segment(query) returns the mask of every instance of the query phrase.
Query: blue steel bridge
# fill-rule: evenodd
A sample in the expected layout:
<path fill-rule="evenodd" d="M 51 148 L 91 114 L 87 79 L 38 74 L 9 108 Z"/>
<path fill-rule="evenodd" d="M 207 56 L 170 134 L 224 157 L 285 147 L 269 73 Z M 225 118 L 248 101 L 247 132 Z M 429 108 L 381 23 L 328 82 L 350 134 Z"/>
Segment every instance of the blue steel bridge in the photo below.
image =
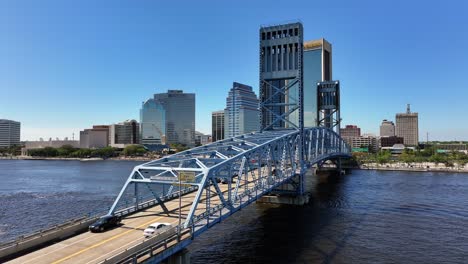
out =
<path fill-rule="evenodd" d="M 327 128 L 305 128 L 302 155 L 300 149 L 300 130 L 265 131 L 238 136 L 191 149 L 137 166 L 133 169 L 109 212 L 123 217 L 123 225 L 103 233 L 94 233 L 86 232 L 33 252 L 13 260 L 13 263 L 158 263 L 181 251 L 197 237 L 214 225 L 267 194 L 274 193 L 289 197 L 299 197 L 304 194 L 303 182 L 307 171 L 314 166 L 320 167 L 325 161 L 337 161 L 351 156 L 349 146 L 333 131 Z M 145 240 L 141 231 L 152 222 L 163 222 L 170 223 L 172 227 L 159 235 Z M 142 199 L 140 194 L 145 190 L 151 190 L 153 197 Z M 129 197 L 132 204 L 128 204 Z"/>

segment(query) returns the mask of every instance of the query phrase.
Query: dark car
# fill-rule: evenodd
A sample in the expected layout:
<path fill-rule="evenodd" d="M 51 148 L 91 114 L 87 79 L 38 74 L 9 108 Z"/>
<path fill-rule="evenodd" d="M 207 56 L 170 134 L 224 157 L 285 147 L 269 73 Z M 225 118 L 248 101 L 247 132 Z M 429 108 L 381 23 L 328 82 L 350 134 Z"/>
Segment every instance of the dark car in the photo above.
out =
<path fill-rule="evenodd" d="M 116 226 L 120 224 L 121 220 L 121 218 L 120 216 L 110 215 L 105 215 L 107 216 L 103 216 L 96 221 L 96 222 L 89 226 L 89 230 L 92 232 L 101 232 L 105 231 L 105 230 Z"/>

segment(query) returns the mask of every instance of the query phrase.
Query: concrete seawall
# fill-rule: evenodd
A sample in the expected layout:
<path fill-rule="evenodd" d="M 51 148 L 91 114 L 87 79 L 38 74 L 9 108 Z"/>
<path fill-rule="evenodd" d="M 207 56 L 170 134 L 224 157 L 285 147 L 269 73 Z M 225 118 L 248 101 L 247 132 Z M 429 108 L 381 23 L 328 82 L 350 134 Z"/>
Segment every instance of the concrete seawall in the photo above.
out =
<path fill-rule="evenodd" d="M 370 164 L 361 164 L 359 169 L 366 170 L 373 170 L 392 171 L 396 171 L 429 172 L 445 172 L 464 173 L 468 173 L 468 165 L 460 165 L 460 166 L 456 164 L 451 167 L 444 164 L 426 163 L 399 163 L 381 164 L 374 163 Z"/>

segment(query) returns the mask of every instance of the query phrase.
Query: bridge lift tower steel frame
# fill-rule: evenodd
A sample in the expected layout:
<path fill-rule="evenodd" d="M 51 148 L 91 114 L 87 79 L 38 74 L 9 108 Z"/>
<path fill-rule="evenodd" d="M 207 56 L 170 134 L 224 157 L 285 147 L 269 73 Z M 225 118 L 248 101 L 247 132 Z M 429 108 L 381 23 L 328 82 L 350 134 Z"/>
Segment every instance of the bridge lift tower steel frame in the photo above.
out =
<path fill-rule="evenodd" d="M 304 174 L 306 169 L 304 162 L 304 111 L 303 72 L 303 25 L 299 22 L 286 24 L 262 26 L 259 33 L 260 42 L 259 63 L 260 78 L 259 82 L 260 96 L 260 114 L 261 132 L 269 130 L 275 130 L 294 129 L 299 131 L 298 153 L 297 154 L 300 161 L 300 170 L 299 183 L 296 192 L 300 196 L 304 191 Z"/>

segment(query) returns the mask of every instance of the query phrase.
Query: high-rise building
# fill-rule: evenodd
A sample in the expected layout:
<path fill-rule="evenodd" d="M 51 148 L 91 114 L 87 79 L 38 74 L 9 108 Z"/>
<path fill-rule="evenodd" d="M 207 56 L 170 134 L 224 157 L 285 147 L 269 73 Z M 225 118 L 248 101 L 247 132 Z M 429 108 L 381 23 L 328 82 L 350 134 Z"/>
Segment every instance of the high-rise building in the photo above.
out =
<path fill-rule="evenodd" d="M 154 94 L 154 99 L 156 103 L 161 105 L 165 111 L 165 125 L 166 129 L 165 133 L 166 139 L 166 143 L 179 143 L 190 147 L 195 145 L 195 94 L 191 93 L 185 93 L 181 90 L 168 90 L 167 93 Z"/>
<path fill-rule="evenodd" d="M 110 146 L 119 148 L 123 148 L 128 145 L 137 144 L 140 142 L 139 137 L 139 123 L 135 120 L 127 120 L 117 124 L 113 124 L 109 126 L 109 140 Z"/>
<path fill-rule="evenodd" d="M 233 87 L 229 92 L 226 102 L 226 107 L 224 113 L 224 118 L 225 122 L 224 129 L 224 137 L 227 138 L 236 136 L 252 132 L 259 131 L 259 101 L 257 97 L 250 86 L 234 82 Z"/>
<path fill-rule="evenodd" d="M 0 119 L 0 148 L 8 148 L 8 147 L 20 145 L 20 131 L 21 123 L 16 121 L 4 119 Z"/>
<path fill-rule="evenodd" d="M 304 127 L 313 127 L 317 126 L 317 122 L 316 117 L 318 109 L 317 108 L 317 83 L 319 82 L 332 80 L 332 46 L 329 42 L 322 38 L 317 40 L 308 41 L 304 42 L 303 67 L 304 106 Z M 330 123 L 332 121 L 326 121 Z"/>
<path fill-rule="evenodd" d="M 219 110 L 221 111 L 216 111 L 212 112 L 212 140 L 213 142 L 224 139 L 225 131 L 225 111 L 223 110 Z"/>
<path fill-rule="evenodd" d="M 166 111 L 161 103 L 157 102 L 153 99 L 148 99 L 147 101 L 143 102 L 142 107 L 140 110 L 140 132 L 141 144 L 148 145 L 158 145 L 166 143 Z"/>
<path fill-rule="evenodd" d="M 410 109 L 410 105 L 408 103 L 406 113 L 396 113 L 396 136 L 403 137 L 405 146 L 417 146 L 419 142 L 418 122 L 418 113 L 412 113 Z"/>
<path fill-rule="evenodd" d="M 384 120 L 383 120 L 381 125 L 380 128 L 380 136 L 383 137 L 390 137 L 395 136 L 395 126 L 393 122 L 392 121 Z"/>
<path fill-rule="evenodd" d="M 290 128 L 300 128 L 302 121 L 302 116 L 301 99 L 303 95 L 303 29 L 301 22 L 287 24 L 267 26 L 260 28 L 259 36 L 260 40 L 260 81 L 259 85 L 260 93 L 260 124 L 262 130 Z"/>
<path fill-rule="evenodd" d="M 344 138 L 349 137 L 360 137 L 361 135 L 361 129 L 355 125 L 346 125 L 346 127 L 340 129 L 340 136 Z"/>

